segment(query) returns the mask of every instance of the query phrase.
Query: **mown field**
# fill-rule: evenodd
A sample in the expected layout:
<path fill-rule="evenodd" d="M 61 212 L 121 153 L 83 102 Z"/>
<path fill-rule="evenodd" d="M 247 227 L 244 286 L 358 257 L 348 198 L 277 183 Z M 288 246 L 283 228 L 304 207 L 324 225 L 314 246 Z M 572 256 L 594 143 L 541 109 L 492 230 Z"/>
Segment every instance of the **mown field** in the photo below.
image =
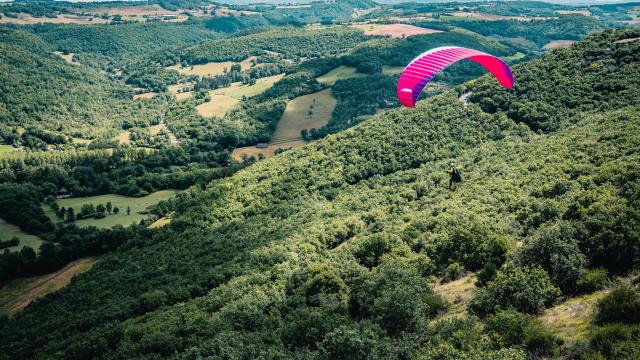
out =
<path fill-rule="evenodd" d="M 2 219 L 0 219 L 0 241 L 4 241 L 12 239 L 13 237 L 17 237 L 21 240 L 18 246 L 9 247 L 8 249 L 12 251 L 18 250 L 27 245 L 37 251 L 42 243 L 42 239 L 38 236 L 26 233 L 19 228 L 18 226 L 8 223 Z"/>
<path fill-rule="evenodd" d="M 249 97 L 257 95 L 263 92 L 272 86 L 276 82 L 280 80 L 285 75 L 281 74 L 268 77 L 257 79 L 255 85 L 242 85 L 235 87 L 231 87 L 227 90 L 223 89 L 220 89 L 222 94 L 232 97 L 239 100 L 244 96 Z"/>
<path fill-rule="evenodd" d="M 111 202 L 114 208 L 118 207 L 120 211 L 117 215 L 113 214 L 108 215 L 104 218 L 98 219 L 91 218 L 79 220 L 75 222 L 78 226 L 95 226 L 101 228 L 109 228 L 116 225 L 129 225 L 133 223 L 138 223 L 148 215 L 144 214 L 148 207 L 156 204 L 161 201 L 172 197 L 179 191 L 175 190 L 163 190 L 138 198 L 112 194 L 86 197 L 82 197 L 61 199 L 57 201 L 59 206 L 67 208 L 72 207 L 77 215 L 83 204 L 92 204 L 95 206 L 102 204 L 106 205 L 107 202 Z M 43 205 L 44 212 L 54 221 L 59 221 L 52 209 L 47 205 Z M 128 206 L 131 210 L 129 216 L 126 211 Z"/>
<path fill-rule="evenodd" d="M 198 105 L 196 108 L 199 114 L 204 117 L 223 116 L 230 110 L 240 103 L 240 101 L 230 96 L 224 95 L 219 94 L 214 91 L 210 91 L 210 99 L 208 102 Z"/>
<path fill-rule="evenodd" d="M 298 97 L 289 102 L 283 115 L 278 123 L 272 139 L 272 143 L 280 141 L 292 139 L 301 137 L 301 129 L 318 129 L 327 124 L 331 119 L 332 113 L 336 106 L 336 99 L 333 97 L 331 89 L 326 89 L 319 92 Z"/>
<path fill-rule="evenodd" d="M 357 72 L 356 68 L 342 65 L 317 78 L 317 81 L 323 84 L 330 85 L 334 85 L 336 81 L 343 79 L 355 77 L 362 77 L 367 76 L 366 74 Z"/>

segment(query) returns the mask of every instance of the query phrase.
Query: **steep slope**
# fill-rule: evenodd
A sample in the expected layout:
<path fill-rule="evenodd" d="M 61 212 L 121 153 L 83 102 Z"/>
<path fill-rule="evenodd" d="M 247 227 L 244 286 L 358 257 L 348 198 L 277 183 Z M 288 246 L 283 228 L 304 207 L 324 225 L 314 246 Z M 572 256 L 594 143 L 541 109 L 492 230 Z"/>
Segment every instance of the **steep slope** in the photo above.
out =
<path fill-rule="evenodd" d="M 230 178 L 215 181 L 205 189 L 193 189 L 180 199 L 176 216 L 168 228 L 138 236 L 59 292 L 36 302 L 17 317 L 0 322 L 1 352 L 8 358 L 293 358 L 486 358 L 517 359 L 526 357 L 524 348 L 487 344 L 473 319 L 428 323 L 447 307 L 431 290 L 428 277 L 442 275 L 453 264 L 475 272 L 491 261 L 502 265 L 520 240 L 528 243 L 555 227 L 565 226 L 581 230 L 567 236 L 592 267 L 601 266 L 618 274 L 638 265 L 640 224 L 640 150 L 640 93 L 638 89 L 640 41 L 618 42 L 623 39 L 640 37 L 639 30 L 594 34 L 572 48 L 556 51 L 540 60 L 515 67 L 516 89 L 503 91 L 490 77 L 465 86 L 476 95 L 469 106 L 464 106 L 453 91 L 420 103 L 416 109 L 393 110 L 317 143 L 256 164 Z M 550 270 L 507 261 L 508 265 L 489 286 L 514 273 L 539 281 L 547 292 L 535 303 L 552 303 L 562 285 Z M 452 157 L 462 165 L 465 182 L 453 192 L 446 189 L 446 166 Z M 475 312 L 483 317 L 511 300 L 506 296 L 488 294 L 496 307 Z M 615 79 L 617 86 L 600 86 L 604 79 Z M 571 105 L 576 94 L 587 94 L 579 104 Z M 550 69 L 559 69 L 556 76 L 540 76 Z M 529 285 L 527 281 L 518 282 L 515 292 Z"/>

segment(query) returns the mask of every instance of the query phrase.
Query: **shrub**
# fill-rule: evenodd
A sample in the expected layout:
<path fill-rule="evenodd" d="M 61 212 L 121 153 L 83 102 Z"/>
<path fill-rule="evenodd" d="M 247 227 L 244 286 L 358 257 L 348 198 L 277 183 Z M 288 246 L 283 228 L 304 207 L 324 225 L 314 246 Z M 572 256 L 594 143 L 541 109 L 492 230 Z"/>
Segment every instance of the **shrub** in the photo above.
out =
<path fill-rule="evenodd" d="M 458 279 L 462 277 L 465 271 L 463 266 L 456 262 L 449 264 L 445 270 L 445 272 L 443 280 L 446 281 L 453 281 Z"/>
<path fill-rule="evenodd" d="M 489 282 L 495 278 L 497 274 L 497 269 L 495 263 L 489 262 L 477 273 L 477 277 L 476 286 L 481 287 L 485 286 Z"/>
<path fill-rule="evenodd" d="M 380 345 L 380 336 L 381 330 L 374 325 L 364 324 L 352 325 L 344 325 L 339 327 L 326 335 L 322 342 L 318 345 L 319 349 L 320 359 L 343 360 L 356 360 L 360 359 L 365 360 L 373 358 L 376 351 L 376 347 Z"/>
<path fill-rule="evenodd" d="M 529 315 L 520 313 L 512 310 L 506 310 L 498 313 L 488 318 L 486 322 L 485 329 L 494 344 L 499 348 L 504 347 L 523 346 L 532 357 L 548 356 L 552 354 L 557 350 L 560 340 L 545 328 L 540 321 Z"/>
<path fill-rule="evenodd" d="M 579 292 L 586 293 L 590 293 L 605 288 L 609 283 L 609 275 L 607 270 L 603 268 L 598 268 L 594 269 L 591 269 L 583 273 L 582 277 L 577 281 L 576 285 Z"/>
<path fill-rule="evenodd" d="M 622 324 L 609 324 L 595 330 L 590 337 L 590 341 L 589 342 L 592 349 L 602 354 L 608 358 L 612 358 L 612 353 L 616 344 L 622 342 L 640 339 L 640 327 L 636 326 L 630 326 Z"/>
<path fill-rule="evenodd" d="M 564 293 L 576 293 L 576 283 L 583 273 L 586 263 L 586 258 L 581 252 L 577 242 L 573 237 L 573 231 L 566 226 L 560 225 L 540 229 L 532 241 L 523 247 L 518 254 L 517 259 L 520 264 L 530 266 L 539 266 L 546 271 L 554 284 L 560 288 Z"/>
<path fill-rule="evenodd" d="M 612 323 L 616 322 L 623 323 L 632 324 L 640 322 L 640 295 L 638 291 L 628 285 L 624 284 L 613 290 L 602 299 L 598 304 L 598 311 L 596 319 L 598 323 Z"/>
<path fill-rule="evenodd" d="M 538 267 L 531 268 L 509 265 L 499 272 L 495 279 L 479 290 L 469 304 L 469 308 L 471 312 L 481 317 L 485 317 L 498 311 L 513 308 L 521 312 L 532 314 L 540 313 L 546 306 L 551 304 L 560 294 L 560 290 L 552 284 L 546 272 Z"/>

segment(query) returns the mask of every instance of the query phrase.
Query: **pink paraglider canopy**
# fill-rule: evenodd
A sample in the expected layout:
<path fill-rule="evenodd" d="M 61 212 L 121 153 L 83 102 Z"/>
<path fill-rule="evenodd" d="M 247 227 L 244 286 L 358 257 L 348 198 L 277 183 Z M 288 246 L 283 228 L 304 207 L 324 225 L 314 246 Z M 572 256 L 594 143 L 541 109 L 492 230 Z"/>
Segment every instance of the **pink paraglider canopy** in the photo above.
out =
<path fill-rule="evenodd" d="M 493 74 L 503 87 L 508 88 L 512 88 L 514 83 L 513 76 L 510 69 L 506 63 L 499 58 L 477 50 L 460 47 L 438 47 L 421 54 L 413 60 L 401 73 L 397 87 L 397 95 L 402 105 L 409 107 L 414 107 L 417 99 L 424 88 L 438 73 L 451 64 L 463 59 L 468 59 L 477 62 Z"/>

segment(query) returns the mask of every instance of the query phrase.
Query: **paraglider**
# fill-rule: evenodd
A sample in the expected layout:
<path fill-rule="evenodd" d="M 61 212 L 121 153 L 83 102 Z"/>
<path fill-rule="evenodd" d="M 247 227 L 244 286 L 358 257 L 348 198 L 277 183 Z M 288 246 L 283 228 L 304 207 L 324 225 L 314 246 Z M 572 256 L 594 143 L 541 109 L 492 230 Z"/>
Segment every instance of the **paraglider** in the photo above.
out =
<path fill-rule="evenodd" d="M 450 65 L 462 59 L 468 59 L 477 62 L 488 70 L 499 82 L 504 88 L 512 88 L 514 83 L 513 76 L 510 69 L 506 63 L 499 58 L 477 50 L 460 47 L 453 47 L 452 46 L 435 48 L 421 54 L 411 61 L 403 71 L 400 76 L 397 87 L 397 95 L 402 105 L 409 107 L 415 107 L 415 103 L 422 91 L 431 80 L 440 72 Z"/>

